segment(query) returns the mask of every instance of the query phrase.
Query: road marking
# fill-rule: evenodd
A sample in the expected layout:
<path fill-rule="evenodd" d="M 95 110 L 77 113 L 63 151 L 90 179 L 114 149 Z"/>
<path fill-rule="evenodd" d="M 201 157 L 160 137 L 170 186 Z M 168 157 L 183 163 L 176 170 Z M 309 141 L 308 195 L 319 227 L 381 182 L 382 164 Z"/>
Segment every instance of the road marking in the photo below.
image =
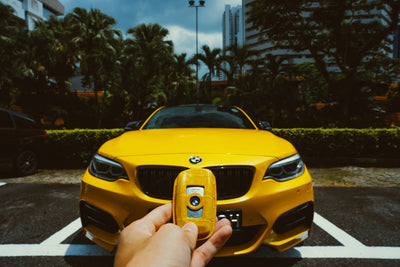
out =
<path fill-rule="evenodd" d="M 0 186 L 6 185 L 8 183 L 2 182 L 0 182 Z"/>
<path fill-rule="evenodd" d="M 65 240 L 67 238 L 77 231 L 82 227 L 80 218 L 78 218 L 72 222 L 68 225 L 45 240 L 39 245 L 54 245 L 59 244 Z"/>
<path fill-rule="evenodd" d="M 314 213 L 314 218 L 313 222 L 333 237 L 342 244 L 347 247 L 357 248 L 358 247 L 364 247 L 366 246 L 353 237 L 346 232 L 339 228 L 335 225 L 316 213 Z"/>
<path fill-rule="evenodd" d="M 400 247 L 368 247 L 349 249 L 348 247 L 334 246 L 309 246 L 293 248 L 283 252 L 276 252 L 265 246 L 262 246 L 254 252 L 247 255 L 238 256 L 238 257 L 257 258 L 346 258 L 369 259 L 391 259 L 400 260 Z M 0 257 L 49 256 L 113 256 L 115 252 L 110 252 L 97 245 L 62 244 L 55 245 L 29 244 L 7 244 L 5 245 L 0 245 Z"/>
<path fill-rule="evenodd" d="M 272 250 L 265 246 L 262 246 L 254 252 L 250 254 L 241 256 L 239 257 L 260 258 L 347 258 L 370 259 L 400 259 L 400 247 L 367 247 L 369 246 L 360 247 L 330 246 L 313 246 L 295 247 L 288 250 L 280 253 Z"/>
<path fill-rule="evenodd" d="M 339 241 L 344 246 L 311 246 L 295 247 L 281 253 L 272 250 L 266 246 L 262 246 L 252 253 L 237 257 L 260 258 L 346 258 L 369 259 L 391 259 L 400 260 L 400 247 L 372 247 L 366 246 L 344 231 L 315 212 L 314 222 L 322 229 Z M 60 244 L 67 238 L 78 230 L 81 226 L 80 219 L 78 218 L 39 244 L 6 244 L 0 245 L 0 257 L 49 256 L 112 256 L 115 254 L 106 250 L 97 245 L 69 244 Z"/>
<path fill-rule="evenodd" d="M 50 245 L 34 244 L 9 244 L 5 245 L 0 245 L 0 257 L 12 257 L 35 256 L 113 256 L 114 253 L 108 251 L 104 249 L 97 245 L 89 245 L 67 244 Z"/>

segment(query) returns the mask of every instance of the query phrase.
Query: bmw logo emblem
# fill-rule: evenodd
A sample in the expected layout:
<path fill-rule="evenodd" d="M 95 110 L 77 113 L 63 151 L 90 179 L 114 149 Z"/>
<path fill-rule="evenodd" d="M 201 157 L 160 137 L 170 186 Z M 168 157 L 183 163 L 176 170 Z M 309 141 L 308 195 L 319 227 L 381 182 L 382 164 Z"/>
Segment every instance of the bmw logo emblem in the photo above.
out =
<path fill-rule="evenodd" d="M 189 158 L 189 162 L 193 164 L 198 164 L 202 162 L 202 158 L 198 156 L 192 156 Z"/>

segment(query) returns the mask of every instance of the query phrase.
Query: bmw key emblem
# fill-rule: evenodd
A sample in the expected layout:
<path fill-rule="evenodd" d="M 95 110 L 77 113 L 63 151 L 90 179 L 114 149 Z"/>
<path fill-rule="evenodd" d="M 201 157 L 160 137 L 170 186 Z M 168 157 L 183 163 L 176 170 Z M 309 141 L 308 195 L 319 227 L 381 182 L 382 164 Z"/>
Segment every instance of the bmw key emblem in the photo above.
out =
<path fill-rule="evenodd" d="M 189 162 L 193 164 L 198 164 L 202 162 L 202 158 L 198 156 L 192 156 L 189 158 Z"/>

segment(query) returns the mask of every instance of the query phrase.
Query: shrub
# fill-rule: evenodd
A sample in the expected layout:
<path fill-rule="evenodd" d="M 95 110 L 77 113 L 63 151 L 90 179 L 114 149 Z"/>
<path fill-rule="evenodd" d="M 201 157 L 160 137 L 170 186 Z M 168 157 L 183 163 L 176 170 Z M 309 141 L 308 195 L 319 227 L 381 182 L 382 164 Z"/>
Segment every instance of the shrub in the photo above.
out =
<path fill-rule="evenodd" d="M 273 129 L 273 133 L 291 142 L 303 157 L 318 159 L 353 158 L 367 158 L 400 159 L 400 129 L 338 129 L 306 128 L 294 128 L 292 129 Z M 86 167 L 89 163 L 91 158 L 101 145 L 108 140 L 118 136 L 123 133 L 123 129 L 105 129 L 101 130 L 79 129 L 73 130 L 48 130 L 48 141 L 44 147 L 44 151 L 47 156 L 45 162 L 44 167 Z"/>
<path fill-rule="evenodd" d="M 294 128 L 296 129 L 274 129 L 273 132 L 277 135 L 290 141 L 297 149 L 301 155 L 311 157 L 344 157 L 387 158 L 400 158 L 400 129 L 324 129 L 320 128 L 312 129 Z"/>
<path fill-rule="evenodd" d="M 45 156 L 45 167 L 83 167 L 88 165 L 92 156 L 104 142 L 115 137 L 123 133 L 123 129 L 102 129 L 98 130 L 86 129 L 77 129 L 73 130 L 47 130 L 48 138 L 47 143 L 44 148 L 47 156 Z"/>

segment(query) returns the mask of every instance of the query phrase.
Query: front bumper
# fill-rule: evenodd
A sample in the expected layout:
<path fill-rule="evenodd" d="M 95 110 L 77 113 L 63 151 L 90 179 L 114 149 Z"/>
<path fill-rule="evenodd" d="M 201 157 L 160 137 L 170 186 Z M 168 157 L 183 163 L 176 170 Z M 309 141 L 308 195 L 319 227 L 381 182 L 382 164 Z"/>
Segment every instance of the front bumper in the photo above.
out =
<path fill-rule="evenodd" d="M 302 175 L 289 181 L 280 182 L 270 179 L 265 180 L 261 178 L 270 162 L 266 162 L 264 157 L 263 163 L 255 164 L 256 169 L 250 190 L 243 196 L 236 198 L 217 201 L 217 210 L 241 210 L 241 224 L 240 229 L 235 229 L 232 236 L 223 249 L 219 252 L 217 256 L 227 256 L 243 254 L 251 252 L 262 244 L 271 246 L 279 251 L 285 250 L 303 241 L 308 235 L 312 222 L 314 207 L 314 201 L 311 177 L 306 169 Z M 129 180 L 118 180 L 114 182 L 105 181 L 92 176 L 87 170 L 82 179 L 80 202 L 80 213 L 83 227 L 87 237 L 104 248 L 111 250 L 115 248 L 121 230 L 133 221 L 142 217 L 157 206 L 170 202 L 170 200 L 156 199 L 145 194 L 140 190 L 137 180 L 133 178 Z"/>

